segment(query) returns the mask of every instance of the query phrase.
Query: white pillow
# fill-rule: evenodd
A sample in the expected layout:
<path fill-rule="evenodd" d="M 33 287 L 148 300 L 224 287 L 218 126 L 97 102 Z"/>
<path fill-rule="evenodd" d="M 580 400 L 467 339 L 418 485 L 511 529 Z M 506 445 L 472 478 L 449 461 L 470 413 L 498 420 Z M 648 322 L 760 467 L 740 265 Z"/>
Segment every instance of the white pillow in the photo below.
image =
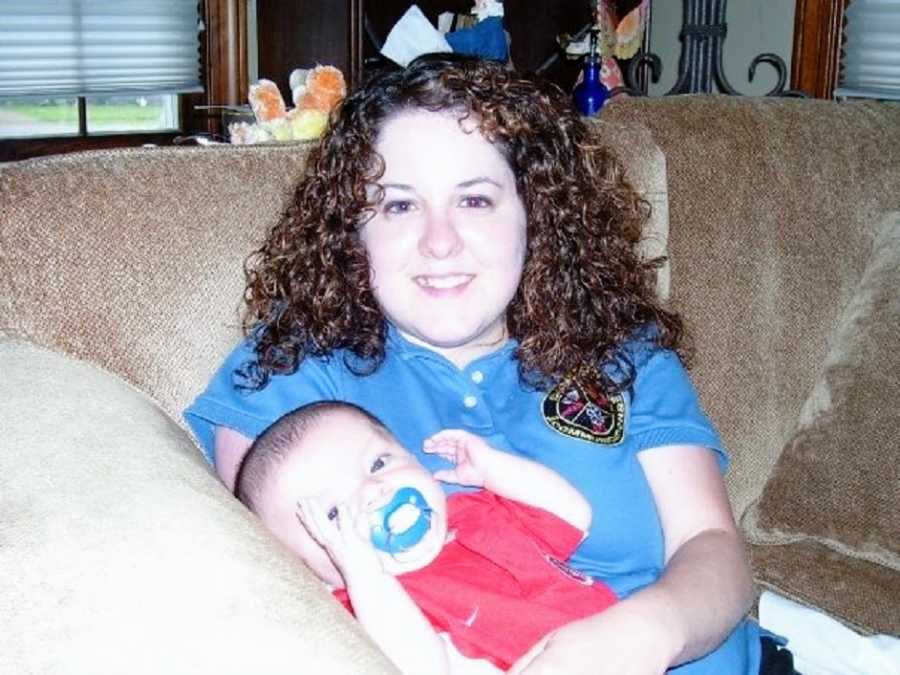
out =
<path fill-rule="evenodd" d="M 300 673 L 396 673 L 349 615 L 302 565 L 292 558 L 218 482 L 186 434 L 142 394 L 119 379 L 82 362 L 21 342 L 0 342 L 0 606 L 0 673 L 89 674 L 94 675 Z"/>

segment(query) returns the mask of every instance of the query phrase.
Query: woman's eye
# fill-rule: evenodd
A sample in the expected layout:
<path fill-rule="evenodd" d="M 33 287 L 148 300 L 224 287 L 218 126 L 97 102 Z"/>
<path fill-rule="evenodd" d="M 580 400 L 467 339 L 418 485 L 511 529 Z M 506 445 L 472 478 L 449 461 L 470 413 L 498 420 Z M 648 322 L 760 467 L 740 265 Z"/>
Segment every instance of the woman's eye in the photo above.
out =
<path fill-rule="evenodd" d="M 492 202 L 488 197 L 481 195 L 470 195 L 462 198 L 461 205 L 466 208 L 486 208 L 492 206 Z"/>
<path fill-rule="evenodd" d="M 370 469 L 371 473 L 374 473 L 382 469 L 386 464 L 384 457 L 380 456 L 380 457 L 376 458 L 373 463 Z"/>
<path fill-rule="evenodd" d="M 393 215 L 400 215 L 408 213 L 414 210 L 413 202 L 401 200 L 395 200 L 384 203 L 383 212 Z"/>
<path fill-rule="evenodd" d="M 336 506 L 334 506 L 327 512 L 327 516 L 328 520 L 335 520 L 338 516 L 338 510 Z"/>

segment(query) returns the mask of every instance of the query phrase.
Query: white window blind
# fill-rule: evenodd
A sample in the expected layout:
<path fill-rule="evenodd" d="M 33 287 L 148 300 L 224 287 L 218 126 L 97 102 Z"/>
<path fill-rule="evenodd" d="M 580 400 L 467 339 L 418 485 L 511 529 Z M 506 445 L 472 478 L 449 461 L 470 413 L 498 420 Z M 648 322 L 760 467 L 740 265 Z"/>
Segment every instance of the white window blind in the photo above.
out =
<path fill-rule="evenodd" d="M 0 0 L 0 97 L 53 96 L 87 96 L 105 94 L 171 93 L 201 91 L 198 34 L 199 21 L 197 0 Z"/>
<path fill-rule="evenodd" d="M 846 21 L 844 50 L 839 87 L 835 91 L 836 97 L 859 97 L 900 100 L 900 0 L 851 0 L 846 12 Z"/>

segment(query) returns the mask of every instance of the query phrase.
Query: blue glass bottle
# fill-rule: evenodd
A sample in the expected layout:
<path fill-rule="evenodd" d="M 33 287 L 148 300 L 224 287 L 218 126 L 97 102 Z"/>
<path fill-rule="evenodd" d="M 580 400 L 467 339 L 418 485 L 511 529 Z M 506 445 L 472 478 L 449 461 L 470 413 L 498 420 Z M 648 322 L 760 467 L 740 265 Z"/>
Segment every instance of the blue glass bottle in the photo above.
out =
<path fill-rule="evenodd" d="M 582 78 L 573 91 L 573 96 L 575 107 L 582 115 L 591 116 L 598 114 L 609 95 L 608 89 L 601 81 L 601 61 L 597 46 L 597 31 L 592 29 L 590 40 L 590 53 L 586 56 L 582 72 Z"/>

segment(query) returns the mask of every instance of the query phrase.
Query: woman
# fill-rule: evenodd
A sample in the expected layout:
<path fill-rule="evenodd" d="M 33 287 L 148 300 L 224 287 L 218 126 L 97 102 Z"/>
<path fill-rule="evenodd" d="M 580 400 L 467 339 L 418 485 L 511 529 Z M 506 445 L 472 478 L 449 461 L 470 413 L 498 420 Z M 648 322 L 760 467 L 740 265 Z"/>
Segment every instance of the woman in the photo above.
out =
<path fill-rule="evenodd" d="M 407 448 L 420 449 L 425 438 L 443 428 L 463 428 L 482 436 L 493 446 L 540 461 L 564 476 L 590 500 L 594 516 L 589 535 L 569 563 L 609 584 L 623 600 L 605 612 L 565 625 L 524 657 L 511 672 L 655 674 L 683 663 L 682 673 L 758 673 L 761 640 L 756 625 L 742 619 L 752 599 L 752 584 L 721 476 L 727 461 L 718 436 L 703 413 L 681 362 L 682 322 L 658 304 L 650 281 L 657 262 L 640 260 L 633 252 L 647 211 L 610 154 L 594 146 L 586 128 L 556 88 L 526 80 L 498 65 L 443 55 L 374 77 L 345 101 L 309 162 L 291 208 L 248 263 L 246 342 L 237 348 L 185 416 L 228 486 L 250 441 L 285 411 L 316 400 L 335 399 L 353 402 L 381 418 Z M 420 459 L 431 471 L 444 467 L 439 459 L 420 452 Z"/>

